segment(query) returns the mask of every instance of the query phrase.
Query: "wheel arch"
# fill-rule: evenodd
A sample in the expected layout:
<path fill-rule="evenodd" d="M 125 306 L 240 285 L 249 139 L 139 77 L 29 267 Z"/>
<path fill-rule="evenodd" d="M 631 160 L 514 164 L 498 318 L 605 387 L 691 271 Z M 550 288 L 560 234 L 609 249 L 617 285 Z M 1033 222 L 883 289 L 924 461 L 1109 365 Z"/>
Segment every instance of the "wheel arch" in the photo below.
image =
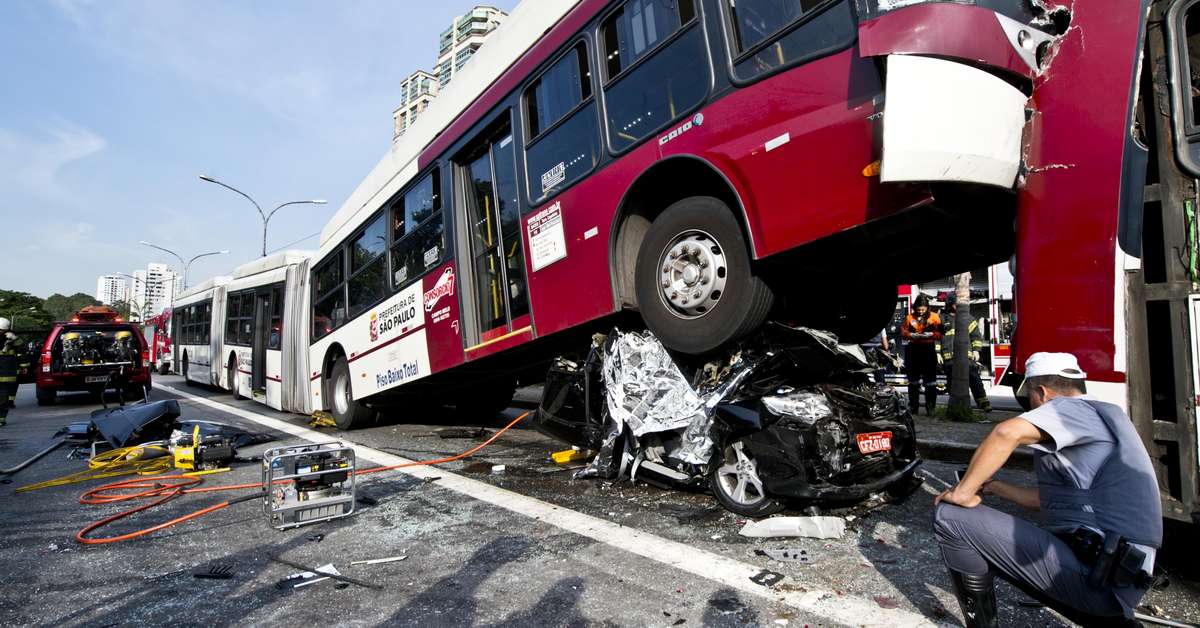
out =
<path fill-rule="evenodd" d="M 728 175 L 710 161 L 695 155 L 674 155 L 657 162 L 640 174 L 622 195 L 610 229 L 610 268 L 614 299 L 618 308 L 638 306 L 634 286 L 634 274 L 638 251 L 652 221 L 669 206 L 682 199 L 695 196 L 711 196 L 724 202 L 735 216 L 748 246 L 752 260 L 758 257 L 745 203 Z M 672 183 L 686 180 L 686 186 Z"/>

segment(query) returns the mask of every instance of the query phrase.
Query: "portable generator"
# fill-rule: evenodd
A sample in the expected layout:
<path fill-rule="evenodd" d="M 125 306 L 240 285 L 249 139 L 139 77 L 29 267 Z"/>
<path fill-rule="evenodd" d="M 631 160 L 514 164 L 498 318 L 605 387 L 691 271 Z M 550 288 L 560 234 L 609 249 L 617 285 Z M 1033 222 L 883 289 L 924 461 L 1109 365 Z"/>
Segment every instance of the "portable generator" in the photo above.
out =
<path fill-rule="evenodd" d="M 324 443 L 272 448 L 263 453 L 262 470 L 263 486 L 268 488 L 263 497 L 263 507 L 271 525 L 279 530 L 346 516 L 353 512 L 355 501 L 355 457 L 353 449 L 339 442 Z"/>

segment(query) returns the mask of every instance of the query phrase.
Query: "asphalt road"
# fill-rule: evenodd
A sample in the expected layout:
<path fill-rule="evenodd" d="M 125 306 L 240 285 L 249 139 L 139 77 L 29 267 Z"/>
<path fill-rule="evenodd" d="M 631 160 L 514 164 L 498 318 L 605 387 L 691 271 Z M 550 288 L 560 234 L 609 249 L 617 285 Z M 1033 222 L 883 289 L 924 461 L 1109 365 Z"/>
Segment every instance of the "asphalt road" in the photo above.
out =
<path fill-rule="evenodd" d="M 258 502 L 241 503 L 139 540 L 87 547 L 73 540 L 81 527 L 129 506 L 81 506 L 77 496 L 96 481 L 14 495 L 13 488 L 78 471 L 85 465 L 58 449 L 0 487 L 0 517 L 5 559 L 0 564 L 0 625 L 235 624 L 517 626 L 961 625 L 929 526 L 932 494 L 953 475 L 950 465 L 926 463 L 927 485 L 904 503 L 863 505 L 830 513 L 848 517 L 847 534 L 839 540 L 751 539 L 737 535 L 742 519 L 719 508 L 710 496 L 618 482 L 571 479 L 572 470 L 550 463 L 548 454 L 563 447 L 530 429 L 517 428 L 465 462 L 364 477 L 358 491 L 374 500 L 347 518 L 286 531 L 271 529 Z M 355 443 L 361 467 L 446 456 L 478 444 L 483 438 L 442 439 L 433 430 L 461 422 L 450 415 L 392 416 L 387 424 L 350 433 L 308 429 L 305 417 L 283 414 L 211 389 L 184 388 L 178 378 L 162 377 L 156 398 L 180 397 L 185 417 L 218 421 L 276 435 L 278 444 L 337 439 Z M 86 397 L 69 398 L 50 408 L 36 407 L 31 387 L 23 387 L 7 427 L 0 429 L 0 468 L 34 454 L 59 427 L 99 407 Z M 1172 536 L 1184 539 L 1161 554 L 1173 572 L 1169 587 L 1149 594 L 1146 601 L 1168 617 L 1200 621 L 1194 554 L 1187 529 Z M 187 495 L 96 532 L 107 536 L 158 523 L 242 493 Z M 344 575 L 378 584 L 378 590 L 327 581 L 296 589 L 276 585 L 296 569 L 270 561 L 271 554 L 313 567 L 333 562 Z M 1000 595 L 1004 624 L 1058 626 L 1066 623 L 1049 611 L 1019 606 L 1020 593 L 1002 585 Z M 259 481 L 259 466 L 244 463 L 228 473 L 206 476 L 205 487 Z M 778 562 L 753 552 L 765 548 L 806 549 L 811 563 Z M 192 574 L 227 565 L 234 575 L 228 580 L 196 579 Z M 753 583 L 750 577 L 765 569 L 784 576 L 773 588 Z M 403 562 L 351 567 L 349 561 L 405 555 Z M 1028 482 L 1026 473 L 1011 472 L 1008 479 Z M 267 445 L 239 451 L 243 455 L 258 453 Z M 487 423 L 488 434 L 505 421 Z"/>

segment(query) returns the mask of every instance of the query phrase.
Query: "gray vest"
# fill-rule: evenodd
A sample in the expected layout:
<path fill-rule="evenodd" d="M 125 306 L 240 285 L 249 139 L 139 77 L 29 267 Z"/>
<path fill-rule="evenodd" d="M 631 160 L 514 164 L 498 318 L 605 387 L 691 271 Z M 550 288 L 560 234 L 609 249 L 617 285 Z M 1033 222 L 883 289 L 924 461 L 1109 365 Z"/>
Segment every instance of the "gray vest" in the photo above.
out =
<path fill-rule="evenodd" d="M 1131 542 L 1158 548 L 1162 545 L 1162 516 L 1159 489 L 1152 463 L 1132 423 L 1117 405 L 1088 399 L 1087 403 L 1097 412 L 1116 441 L 1114 449 L 1096 475 L 1089 489 L 1080 489 L 1069 483 L 1064 475 L 1055 470 L 1058 463 L 1054 455 L 1039 453 L 1036 464 L 1041 508 L 1047 528 L 1056 532 L 1084 526 L 1106 532 L 1117 532 Z"/>

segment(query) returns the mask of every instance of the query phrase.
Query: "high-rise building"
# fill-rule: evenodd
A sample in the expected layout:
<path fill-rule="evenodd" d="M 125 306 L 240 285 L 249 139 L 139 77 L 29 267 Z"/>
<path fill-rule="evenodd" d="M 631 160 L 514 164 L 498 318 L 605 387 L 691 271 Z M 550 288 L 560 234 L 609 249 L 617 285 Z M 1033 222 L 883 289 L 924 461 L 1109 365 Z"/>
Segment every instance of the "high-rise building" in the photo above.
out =
<path fill-rule="evenodd" d="M 437 94 L 439 87 L 436 77 L 428 72 L 418 69 L 401 84 L 401 100 L 400 105 L 394 112 L 394 137 L 399 137 L 412 125 L 420 114 Z"/>
<path fill-rule="evenodd" d="M 158 314 L 171 305 L 174 299 L 182 290 L 182 277 L 165 264 L 159 263 L 149 263 L 146 270 L 135 270 L 132 274 L 131 302 L 132 308 L 131 316 L 144 319 Z"/>
<path fill-rule="evenodd" d="M 401 85 L 402 93 L 400 106 L 394 110 L 394 138 L 398 138 L 406 131 L 442 88 L 446 86 L 464 66 L 492 32 L 498 27 L 507 14 L 496 7 L 485 5 L 477 5 L 472 10 L 457 17 L 439 36 L 439 53 L 432 73 L 421 70 L 414 72 Z"/>
<path fill-rule="evenodd" d="M 95 299 L 105 305 L 112 305 L 118 302 L 122 302 L 128 299 L 128 286 L 124 276 L 112 274 L 98 276 Z"/>

